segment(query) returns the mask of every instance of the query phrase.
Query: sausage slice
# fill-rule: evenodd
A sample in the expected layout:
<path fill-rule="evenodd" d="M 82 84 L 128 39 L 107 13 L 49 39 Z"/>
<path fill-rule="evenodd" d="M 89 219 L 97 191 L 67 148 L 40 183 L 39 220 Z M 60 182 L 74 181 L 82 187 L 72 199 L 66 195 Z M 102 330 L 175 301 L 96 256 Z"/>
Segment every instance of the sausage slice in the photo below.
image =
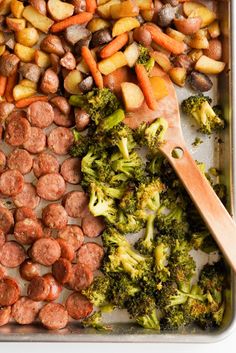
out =
<path fill-rule="evenodd" d="M 29 207 L 33 209 L 34 209 L 39 205 L 40 199 L 36 192 L 36 188 L 30 183 L 25 183 L 23 187 L 23 189 L 20 193 L 13 197 L 13 201 L 16 207 Z"/>
<path fill-rule="evenodd" d="M 20 294 L 20 290 L 18 285 L 16 281 L 13 278 L 9 277 L 5 277 L 0 280 L 0 306 L 6 306 L 13 305 L 18 299 Z"/>
<path fill-rule="evenodd" d="M 35 213 L 33 209 L 29 207 L 24 206 L 16 209 L 15 214 L 15 221 L 18 222 L 23 220 L 27 218 L 36 220 L 37 218 Z"/>
<path fill-rule="evenodd" d="M 35 301 L 42 301 L 46 300 L 47 296 L 49 295 L 50 287 L 48 283 L 44 277 L 37 276 L 32 279 L 28 285 L 27 294 L 29 298 Z"/>
<path fill-rule="evenodd" d="M 11 152 L 7 159 L 7 165 L 9 169 L 14 169 L 18 170 L 22 175 L 26 174 L 30 172 L 32 167 L 33 161 L 32 157 L 26 150 L 22 149 L 15 149 L 15 150 Z"/>
<path fill-rule="evenodd" d="M 35 241 L 32 247 L 31 252 L 32 259 L 36 262 L 45 266 L 50 266 L 60 258 L 61 251 L 60 247 L 58 243 L 55 239 L 49 238 L 42 238 Z"/>
<path fill-rule="evenodd" d="M 83 233 L 80 227 L 76 225 L 69 225 L 59 231 L 58 236 L 59 238 L 63 239 L 68 242 L 67 243 L 71 245 L 75 251 L 79 249 L 83 243 L 84 239 Z"/>
<path fill-rule="evenodd" d="M 60 172 L 63 177 L 65 181 L 71 184 L 79 184 L 81 180 L 81 162 L 79 158 L 71 158 L 67 159 L 62 163 L 61 170 Z"/>
<path fill-rule="evenodd" d="M 69 216 L 73 218 L 80 218 L 84 217 L 88 214 L 89 210 L 88 208 L 89 198 L 87 194 L 85 192 L 81 191 L 71 191 L 64 196 L 63 201 L 64 206 Z"/>
<path fill-rule="evenodd" d="M 66 227 L 68 220 L 68 216 L 66 212 L 66 211 L 62 205 L 54 203 L 47 205 L 43 210 L 42 214 L 42 218 L 44 223 L 47 227 L 55 229 L 60 230 Z"/>
<path fill-rule="evenodd" d="M 63 305 L 58 303 L 47 303 L 41 310 L 39 314 L 39 318 L 41 322 L 47 329 L 54 330 L 58 330 L 64 328 L 67 324 L 69 319 L 67 311 Z"/>
<path fill-rule="evenodd" d="M 35 277 L 40 276 L 40 269 L 39 264 L 36 263 L 29 259 L 26 259 L 20 266 L 19 270 L 21 277 L 25 280 L 30 281 Z"/>
<path fill-rule="evenodd" d="M 90 268 L 90 267 L 85 265 L 79 264 L 72 266 L 72 275 L 70 280 L 68 284 L 73 290 L 80 291 L 89 287 L 89 286 L 93 281 L 93 273 Z"/>
<path fill-rule="evenodd" d="M 60 174 L 56 173 L 50 173 L 52 174 L 47 174 L 40 177 L 37 184 L 36 188 L 37 190 L 37 194 L 42 198 L 49 201 L 55 201 L 60 199 L 63 195 L 65 191 L 66 185 L 65 187 L 65 182 L 63 178 Z"/>
<path fill-rule="evenodd" d="M 14 196 L 18 194 L 23 190 L 24 184 L 24 179 L 22 174 L 17 170 L 8 170 L 6 171 L 0 175 L 0 192 L 5 195 L 8 196 Z"/>
<path fill-rule="evenodd" d="M 12 307 L 12 316 L 15 321 L 20 324 L 24 325 L 33 323 L 37 317 L 38 314 L 40 309 L 40 303 L 32 300 L 26 297 L 21 297 Z"/>
<path fill-rule="evenodd" d="M 38 178 L 43 175 L 53 173 L 58 173 L 59 171 L 59 164 L 56 158 L 52 155 L 48 153 L 44 152 L 42 153 L 41 153 L 36 157 L 34 158 L 33 165 L 33 171 L 36 177 Z"/>
<path fill-rule="evenodd" d="M 26 254 L 24 249 L 21 245 L 14 241 L 7 241 L 9 242 L 5 242 L 5 243 L 0 250 L 0 262 L 3 266 L 11 268 L 15 268 L 19 266 L 25 259 L 26 258 Z"/>
<path fill-rule="evenodd" d="M 47 102 L 39 101 L 35 101 L 37 102 L 33 102 L 28 108 L 27 111 L 27 115 L 28 119 L 32 126 L 34 126 L 40 128 L 45 128 L 51 125 L 53 121 L 54 117 L 54 114 L 52 106 Z"/>
<path fill-rule="evenodd" d="M 41 224 L 36 220 L 27 218 L 21 221 L 20 221 L 15 224 L 14 233 L 15 238 L 20 244 L 25 245 L 29 245 L 33 243 L 35 241 L 43 236 L 43 232 Z"/>
<path fill-rule="evenodd" d="M 102 260 L 104 256 L 104 252 L 103 247 L 95 243 L 89 242 L 84 244 L 83 244 L 77 253 L 78 263 L 88 267 L 93 271 L 97 270 L 100 268 Z"/>
<path fill-rule="evenodd" d="M 46 145 L 46 136 L 44 132 L 41 128 L 35 127 L 31 127 L 30 130 L 30 135 L 23 145 L 24 148 L 29 152 L 33 154 L 39 153 L 43 151 L 45 149 Z"/>
<path fill-rule="evenodd" d="M 57 127 L 51 131 L 48 137 L 48 145 L 51 150 L 55 153 L 59 155 L 64 155 L 68 153 L 72 145 L 74 140 L 73 135 L 70 129 L 63 127 Z"/>
<path fill-rule="evenodd" d="M 9 121 L 6 127 L 5 138 L 5 142 L 12 146 L 18 146 L 23 145 L 23 143 L 27 141 L 30 135 L 30 124 L 27 119 L 23 116 L 21 116 L 10 118 L 13 113 L 9 115 L 8 119 Z"/>
<path fill-rule="evenodd" d="M 11 317 L 11 306 L 6 306 L 8 307 L 0 307 L 0 327 L 5 325 L 8 324 L 9 321 Z"/>
<path fill-rule="evenodd" d="M 85 318 L 90 315 L 93 310 L 93 306 L 86 297 L 81 294 L 77 292 L 73 292 L 73 293 L 69 295 L 65 303 L 69 316 L 76 320 L 80 320 Z"/>
<path fill-rule="evenodd" d="M 11 211 L 4 207 L 0 207 L 0 228 L 2 232 L 6 234 L 9 233 L 10 230 L 14 224 L 14 219 L 12 214 Z"/>
<path fill-rule="evenodd" d="M 101 217 L 96 217 L 89 213 L 82 219 L 82 223 L 81 225 L 84 235 L 85 235 L 90 238 L 94 238 L 98 236 L 103 232 L 105 228 L 105 224 L 103 218 Z"/>
<path fill-rule="evenodd" d="M 62 287 L 57 281 L 51 273 L 48 273 L 43 276 L 43 277 L 48 283 L 50 290 L 49 288 L 49 293 L 46 299 L 44 300 L 49 301 L 53 301 L 57 299 L 59 297 L 62 290 Z"/>
<path fill-rule="evenodd" d="M 57 281 L 62 284 L 68 283 L 72 275 L 72 267 L 71 262 L 64 258 L 60 258 L 53 264 L 52 268 L 52 272 Z"/>

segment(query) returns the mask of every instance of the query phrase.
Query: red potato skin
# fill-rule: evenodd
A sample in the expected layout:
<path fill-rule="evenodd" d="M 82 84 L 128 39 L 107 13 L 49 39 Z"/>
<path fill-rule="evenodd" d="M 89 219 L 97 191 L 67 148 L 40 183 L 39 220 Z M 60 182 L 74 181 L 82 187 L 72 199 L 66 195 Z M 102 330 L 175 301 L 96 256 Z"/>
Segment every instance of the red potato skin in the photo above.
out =
<path fill-rule="evenodd" d="M 201 27 L 201 25 L 202 21 L 200 17 L 196 17 L 192 18 L 175 18 L 174 21 L 175 25 L 177 30 L 186 35 L 191 35 L 197 32 Z"/>

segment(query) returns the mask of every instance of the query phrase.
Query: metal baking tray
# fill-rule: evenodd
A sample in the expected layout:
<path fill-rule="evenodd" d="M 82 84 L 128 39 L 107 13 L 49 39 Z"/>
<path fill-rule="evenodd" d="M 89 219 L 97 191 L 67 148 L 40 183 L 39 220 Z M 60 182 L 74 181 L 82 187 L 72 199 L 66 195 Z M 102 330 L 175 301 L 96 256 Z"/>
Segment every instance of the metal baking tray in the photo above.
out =
<path fill-rule="evenodd" d="M 15 342 L 13 341 L 30 342 L 34 341 L 43 342 L 122 342 L 175 343 L 179 342 L 184 343 L 212 343 L 223 339 L 231 333 L 236 325 L 235 317 L 236 307 L 236 276 L 229 270 L 230 293 L 223 325 L 218 329 L 211 332 L 202 330 L 195 328 L 186 328 L 181 331 L 168 333 L 163 332 L 159 333 L 149 330 L 145 330 L 130 322 L 127 314 L 123 311 L 119 311 L 106 315 L 107 321 L 112 323 L 113 330 L 107 332 L 97 331 L 93 329 L 81 329 L 75 321 L 70 323 L 67 328 L 59 331 L 48 331 L 43 328 L 37 322 L 33 325 L 28 325 L 22 326 L 11 323 L 0 328 L 0 341 Z M 221 169 L 222 173 L 222 181 L 227 185 L 228 193 L 228 209 L 233 216 L 236 216 L 236 128 L 236 117 L 232 103 L 236 100 L 236 91 L 233 84 L 236 79 L 236 71 L 234 68 L 234 58 L 236 55 L 236 49 L 233 45 L 236 38 L 236 34 L 234 34 L 234 20 L 236 20 L 236 8 L 235 1 L 231 0 L 221 0 L 217 1 L 207 0 L 200 0 L 200 1 L 216 8 L 221 22 L 224 52 L 224 60 L 228 65 L 227 69 L 219 78 L 215 79 L 214 87 L 210 95 L 216 103 L 217 100 L 223 106 L 227 123 L 227 127 L 220 137 L 223 143 L 219 143 L 218 137 L 214 136 L 210 138 L 202 136 L 201 137 L 205 142 L 197 148 L 192 146 L 196 133 L 196 129 L 192 127 L 189 121 L 183 117 L 181 119 L 184 135 L 188 146 L 195 159 L 205 162 L 208 167 L 215 166 Z M 177 93 L 180 101 L 191 94 L 190 90 L 184 89 L 177 89 Z M 18 274 L 15 270 L 14 275 Z"/>

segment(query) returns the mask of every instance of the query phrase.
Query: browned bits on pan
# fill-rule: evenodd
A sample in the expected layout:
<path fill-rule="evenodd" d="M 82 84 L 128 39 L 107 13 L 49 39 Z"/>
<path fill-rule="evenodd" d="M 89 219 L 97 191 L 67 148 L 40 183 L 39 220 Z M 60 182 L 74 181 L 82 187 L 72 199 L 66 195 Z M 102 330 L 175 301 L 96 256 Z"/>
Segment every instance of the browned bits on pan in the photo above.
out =
<path fill-rule="evenodd" d="M 47 205 L 43 210 L 42 214 L 42 218 L 44 223 L 47 227 L 59 230 L 63 229 L 66 227 L 68 220 L 67 212 L 66 211 L 62 205 L 54 203 Z"/>
<path fill-rule="evenodd" d="M 62 304 L 54 303 L 47 303 L 41 310 L 39 314 L 39 318 L 42 324 L 47 328 L 51 330 L 58 330 L 63 328 L 67 325 L 68 321 L 68 314 L 66 310 Z"/>
<path fill-rule="evenodd" d="M 47 53 L 52 54 L 50 53 L 55 54 L 59 56 L 63 56 L 65 53 L 62 43 L 59 37 L 55 35 L 50 35 L 52 34 L 48 35 L 41 41 L 40 48 Z"/>
<path fill-rule="evenodd" d="M 6 55 L 2 55 L 0 58 L 0 74 L 8 77 L 12 75 L 16 72 L 18 63 L 20 62 L 20 59 L 14 54 L 8 54 Z"/>
<path fill-rule="evenodd" d="M 24 184 L 24 179 L 22 174 L 17 170 L 8 170 L 4 172 L 3 172 L 0 177 L 0 192 L 5 195 L 8 196 L 14 196 L 18 194 L 23 190 Z"/>
<path fill-rule="evenodd" d="M 21 297 L 12 307 L 12 316 L 15 321 L 20 324 L 24 325 L 33 323 L 37 317 L 38 313 L 40 309 L 40 303 L 32 300 L 26 297 Z"/>
<path fill-rule="evenodd" d="M 19 270 L 21 277 L 25 280 L 30 281 L 35 277 L 40 276 L 40 268 L 38 264 L 29 259 L 26 259 L 20 266 Z"/>
<path fill-rule="evenodd" d="M 66 301 L 66 308 L 68 312 L 69 316 L 76 320 L 80 320 L 85 318 L 90 315 L 93 310 L 93 306 L 86 297 L 81 294 L 77 292 L 74 292 L 69 295 Z"/>
<path fill-rule="evenodd" d="M 49 68 L 44 73 L 42 77 L 40 88 L 43 93 L 48 94 L 53 94 L 57 92 L 59 85 L 59 80 L 57 75 L 53 70 Z"/>

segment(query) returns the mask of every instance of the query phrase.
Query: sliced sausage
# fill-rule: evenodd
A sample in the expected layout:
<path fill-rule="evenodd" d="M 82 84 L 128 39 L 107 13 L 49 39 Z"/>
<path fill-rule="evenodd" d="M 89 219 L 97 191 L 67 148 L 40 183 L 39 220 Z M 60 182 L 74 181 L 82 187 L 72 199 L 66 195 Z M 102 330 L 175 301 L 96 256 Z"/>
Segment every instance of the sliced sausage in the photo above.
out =
<path fill-rule="evenodd" d="M 31 127 L 30 130 L 30 135 L 26 142 L 23 145 L 24 148 L 29 152 L 33 154 L 36 154 L 41 152 L 45 149 L 46 145 L 46 136 L 43 130 L 37 127 Z"/>
<path fill-rule="evenodd" d="M 11 53 L 4 55 L 3 54 L 0 58 L 0 74 L 3 76 L 8 77 L 12 75 L 16 72 L 18 63 L 20 62 L 20 59 L 14 54 L 9 54 Z"/>
<path fill-rule="evenodd" d="M 87 266 L 81 264 L 77 264 L 72 267 L 72 274 L 69 283 L 70 288 L 77 291 L 80 291 L 84 289 L 88 288 L 93 281 L 93 273 L 91 269 Z"/>
<path fill-rule="evenodd" d="M 80 227 L 76 225 L 68 225 L 58 232 L 58 237 L 65 240 L 66 242 L 72 246 L 75 251 L 79 249 L 83 243 L 84 240 L 84 236 L 82 231 Z"/>
<path fill-rule="evenodd" d="M 47 329 L 54 330 L 58 330 L 64 328 L 67 324 L 69 319 L 68 314 L 65 308 L 62 304 L 56 303 L 48 303 L 41 309 L 39 314 L 39 318 L 41 322 Z"/>
<path fill-rule="evenodd" d="M 58 173 L 59 171 L 59 163 L 55 157 L 48 153 L 44 152 L 35 157 L 35 158 L 33 162 L 33 171 L 36 177 L 38 178 L 43 175 L 53 173 Z"/>
<path fill-rule="evenodd" d="M 23 220 L 27 218 L 36 220 L 37 218 L 35 213 L 33 209 L 29 207 L 25 206 L 24 206 L 16 209 L 15 214 L 15 221 L 18 222 Z"/>
<path fill-rule="evenodd" d="M 64 114 L 67 115 L 69 115 L 71 108 L 66 98 L 61 96 L 56 96 L 52 98 L 51 97 L 50 103 L 51 103 Z"/>
<path fill-rule="evenodd" d="M 2 247 L 0 250 L 0 262 L 3 266 L 11 268 L 15 268 L 19 266 L 25 260 L 26 256 L 25 250 L 24 249 L 21 245 L 14 241 L 7 241 Z"/>
<path fill-rule="evenodd" d="M 0 250 L 1 248 L 5 242 L 6 238 L 5 240 L 5 236 L 3 231 L 0 227 Z"/>
<path fill-rule="evenodd" d="M 59 230 L 65 228 L 67 224 L 68 220 L 68 216 L 63 206 L 59 204 L 55 204 L 54 203 L 47 205 L 43 210 L 42 214 L 42 218 L 44 223 L 47 227 Z"/>
<path fill-rule="evenodd" d="M 93 310 L 93 306 L 85 296 L 77 292 L 72 292 L 68 297 L 65 304 L 66 308 L 68 312 L 69 316 L 76 320 L 80 320 L 85 318 L 90 315 Z"/>
<path fill-rule="evenodd" d="M 0 280 L 6 276 L 6 271 L 4 267 L 0 265 Z"/>
<path fill-rule="evenodd" d="M 54 114 L 54 123 L 59 126 L 66 127 L 70 127 L 74 125 L 74 118 L 72 114 L 65 114 L 61 112 L 58 108 L 53 108 Z"/>
<path fill-rule="evenodd" d="M 42 77 L 40 88 L 43 93 L 48 94 L 53 94 L 57 92 L 59 85 L 59 79 L 56 73 L 50 68 L 44 72 L 44 73 Z"/>
<path fill-rule="evenodd" d="M 31 255 L 33 260 L 45 266 L 50 266 L 60 258 L 61 252 L 60 246 L 56 240 L 51 238 L 42 238 L 35 241 L 31 249 Z"/>
<path fill-rule="evenodd" d="M 57 127 L 51 131 L 48 137 L 48 145 L 51 150 L 55 153 L 60 155 L 64 155 L 68 153 L 74 141 L 73 134 L 68 128 L 62 127 Z"/>
<path fill-rule="evenodd" d="M 81 225 L 84 235 L 88 236 L 86 237 L 94 238 L 98 236 L 103 232 L 105 228 L 105 224 L 103 218 L 101 217 L 96 217 L 89 213 L 82 219 L 82 221 Z"/>
<path fill-rule="evenodd" d="M 57 281 L 51 273 L 48 273 L 43 276 L 43 278 L 48 282 L 49 288 L 50 288 L 49 293 L 46 299 L 44 300 L 49 301 L 53 301 L 57 299 L 59 297 L 62 290 L 62 287 Z"/>
<path fill-rule="evenodd" d="M 47 280 L 43 277 L 39 276 L 35 276 L 30 282 L 28 286 L 27 293 L 28 297 L 33 300 L 36 301 L 42 301 L 46 300 L 47 296 L 48 296 L 50 291 L 50 287 Z"/>
<path fill-rule="evenodd" d="M 61 250 L 61 258 L 66 259 L 71 262 L 74 259 L 75 255 L 74 247 L 64 239 L 60 238 L 57 238 L 56 240 L 60 246 Z"/>
<path fill-rule="evenodd" d="M 41 74 L 41 70 L 39 66 L 35 64 L 31 63 L 25 63 L 21 62 L 20 66 L 19 71 L 22 75 L 25 78 L 36 83 L 38 82 Z"/>
<path fill-rule="evenodd" d="M 14 219 L 12 213 L 8 209 L 4 207 L 0 207 L 0 228 L 2 232 L 6 234 L 9 233 L 9 232 L 14 224 Z"/>
<path fill-rule="evenodd" d="M 0 327 L 5 325 L 8 324 L 9 321 L 11 317 L 11 306 L 6 306 L 8 307 L 0 307 Z"/>
<path fill-rule="evenodd" d="M 58 36 L 50 34 L 51 35 L 47 35 L 42 41 L 41 40 L 40 47 L 44 52 L 51 53 L 55 54 L 59 56 L 63 56 L 65 52 L 64 51 L 61 40 Z"/>
<path fill-rule="evenodd" d="M 78 263 L 88 267 L 93 271 L 98 270 L 100 267 L 104 256 L 104 252 L 103 247 L 95 243 L 90 242 L 83 244 L 77 253 Z"/>
<path fill-rule="evenodd" d="M 0 150 L 0 173 L 4 171 L 6 164 L 6 157 L 3 151 Z"/>
<path fill-rule="evenodd" d="M 22 192 L 24 185 L 24 179 L 22 174 L 17 170 L 8 170 L 6 171 L 0 175 L 0 191 L 3 195 L 10 196 L 14 196 Z"/>
<path fill-rule="evenodd" d="M 33 243 L 35 241 L 43 236 L 43 232 L 41 224 L 36 220 L 26 218 L 25 220 L 20 221 L 15 224 L 14 232 L 14 236 L 17 241 L 18 242 L 23 245 L 29 245 Z"/>
<path fill-rule="evenodd" d="M 5 138 L 5 142 L 12 146 L 18 146 L 22 145 L 27 141 L 30 136 L 30 124 L 28 120 L 24 117 L 24 113 L 21 113 L 21 115 L 17 117 L 11 117 L 13 113 L 8 116 L 9 121 L 6 127 Z"/>
<path fill-rule="evenodd" d="M 26 174 L 30 172 L 32 168 L 33 161 L 32 157 L 26 150 L 22 149 L 15 149 L 15 150 L 11 152 L 7 159 L 7 165 L 9 169 L 14 169 L 18 170 L 22 175 Z"/>
<path fill-rule="evenodd" d="M 81 217 L 85 217 L 88 212 L 89 212 L 88 208 L 89 198 L 87 194 L 85 192 L 81 191 L 72 191 L 68 193 L 67 193 L 63 199 L 63 203 L 66 210 L 69 216 L 73 218 Z"/>
<path fill-rule="evenodd" d="M 21 297 L 12 307 L 12 316 L 13 318 L 17 323 L 22 325 L 29 324 L 33 323 L 36 319 L 40 309 L 40 303 L 32 300 L 26 297 Z"/>
<path fill-rule="evenodd" d="M 53 121 L 54 117 L 53 109 L 51 105 L 47 102 L 41 101 L 35 101 L 37 102 L 33 102 L 28 108 L 27 111 L 27 115 L 28 119 L 32 126 L 34 126 L 40 128 L 45 128 L 51 125 Z"/>
<path fill-rule="evenodd" d="M 29 259 L 26 259 L 20 266 L 19 270 L 21 277 L 25 280 L 30 281 L 35 277 L 40 276 L 40 269 L 39 264 L 36 263 Z"/>
<path fill-rule="evenodd" d="M 13 305 L 18 299 L 20 295 L 20 291 L 19 287 L 17 283 L 13 278 L 9 277 L 5 277 L 0 280 L 0 306 L 6 306 Z"/>
<path fill-rule="evenodd" d="M 72 275 L 72 265 L 70 261 L 64 258 L 61 258 L 55 262 L 52 267 L 52 271 L 53 275 L 59 283 L 63 284 L 68 283 Z"/>
<path fill-rule="evenodd" d="M 81 180 L 81 160 L 78 158 L 70 158 L 68 159 L 67 159 L 62 163 L 60 172 L 63 177 L 65 181 L 71 184 L 79 184 Z"/>
<path fill-rule="evenodd" d="M 40 177 L 39 179 L 36 187 L 38 195 L 42 198 L 49 201 L 53 201 L 58 200 L 62 197 L 64 193 L 66 188 L 64 179 L 63 178 L 60 174 L 56 173 L 50 173 L 52 174 L 47 174 Z"/>
<path fill-rule="evenodd" d="M 21 192 L 12 198 L 14 203 L 16 207 L 28 207 L 34 209 L 39 205 L 40 199 L 36 192 L 36 188 L 30 183 L 25 183 Z"/>

